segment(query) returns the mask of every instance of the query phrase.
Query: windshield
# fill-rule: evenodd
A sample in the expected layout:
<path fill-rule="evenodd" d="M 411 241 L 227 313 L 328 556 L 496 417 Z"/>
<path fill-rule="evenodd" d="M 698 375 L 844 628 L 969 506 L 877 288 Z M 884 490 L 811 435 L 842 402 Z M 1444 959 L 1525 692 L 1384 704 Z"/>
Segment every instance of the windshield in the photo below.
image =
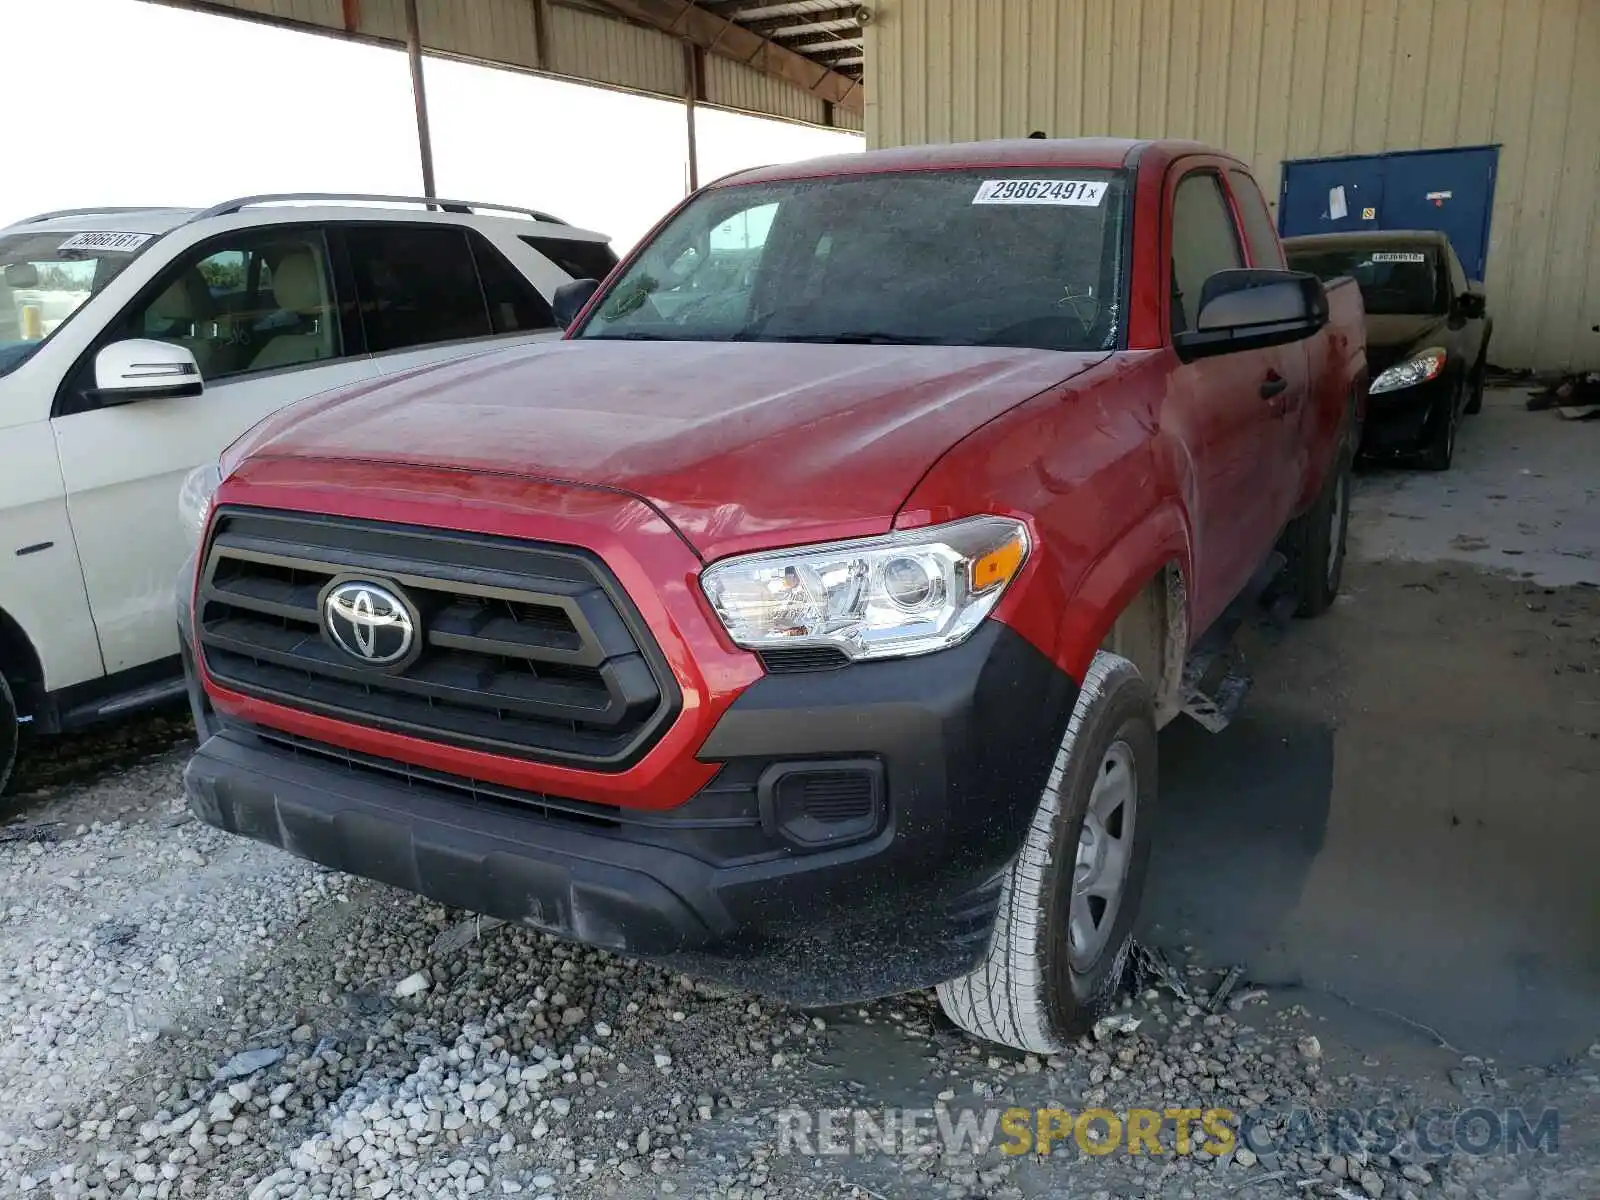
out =
<path fill-rule="evenodd" d="M 59 231 L 18 233 L 0 237 L 0 376 L 16 368 L 36 351 L 83 303 L 113 280 L 153 238 L 155 235 L 94 232 L 72 234 Z"/>
<path fill-rule="evenodd" d="M 1125 180 L 1121 172 L 1087 168 L 882 173 L 721 187 L 694 199 L 631 263 L 576 335 L 587 339 L 739 340 L 1019 346 L 1064 350 L 1111 349 L 1118 339 L 1122 289 Z"/>
<path fill-rule="evenodd" d="M 1369 247 L 1322 248 L 1313 251 L 1288 249 L 1288 258 L 1291 269 L 1314 273 L 1325 281 L 1341 276 L 1351 276 L 1357 281 L 1367 313 L 1383 315 L 1411 315 L 1444 314 L 1449 306 L 1441 281 L 1444 277 L 1437 250 L 1430 247 Z"/>

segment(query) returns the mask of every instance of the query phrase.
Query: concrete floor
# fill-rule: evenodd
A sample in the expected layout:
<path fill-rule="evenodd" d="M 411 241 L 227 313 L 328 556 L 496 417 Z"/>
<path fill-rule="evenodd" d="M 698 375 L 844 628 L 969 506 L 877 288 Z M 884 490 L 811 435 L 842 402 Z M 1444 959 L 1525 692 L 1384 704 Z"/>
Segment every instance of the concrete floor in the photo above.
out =
<path fill-rule="evenodd" d="M 1215 737 L 1182 720 L 1162 735 L 1162 818 L 1146 918 L 1150 941 L 1207 964 L 1243 962 L 1254 981 L 1330 994 L 1394 1033 L 1520 1064 L 1549 1063 L 1585 1049 L 1600 1031 L 1600 607 L 1600 422 L 1575 423 L 1523 409 L 1523 392 L 1498 392 L 1461 433 L 1456 469 L 1438 475 L 1384 470 L 1358 480 L 1345 594 L 1327 618 L 1256 634 L 1247 645 L 1258 681 L 1235 726 Z"/>

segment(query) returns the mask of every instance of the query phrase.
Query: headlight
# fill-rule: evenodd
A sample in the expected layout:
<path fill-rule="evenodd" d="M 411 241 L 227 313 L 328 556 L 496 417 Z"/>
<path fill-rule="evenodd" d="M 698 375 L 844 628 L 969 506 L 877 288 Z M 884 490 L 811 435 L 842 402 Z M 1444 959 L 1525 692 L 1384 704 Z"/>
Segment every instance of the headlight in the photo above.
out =
<path fill-rule="evenodd" d="M 1429 348 L 1408 360 L 1384 371 L 1374 380 L 1369 389 L 1369 395 L 1397 390 L 1432 380 L 1440 374 L 1446 362 L 1446 351 L 1441 348 Z"/>
<path fill-rule="evenodd" d="M 190 472 L 182 484 L 178 498 L 178 511 L 188 546 L 192 550 L 197 548 L 208 518 L 213 496 L 221 482 L 220 467 L 214 463 L 202 466 Z"/>
<path fill-rule="evenodd" d="M 744 556 L 717 563 L 702 574 L 702 588 L 735 643 L 752 650 L 830 645 L 857 659 L 918 655 L 958 644 L 971 634 L 1019 572 L 1030 550 L 1026 526 L 1010 518 L 981 517 L 874 538 Z"/>

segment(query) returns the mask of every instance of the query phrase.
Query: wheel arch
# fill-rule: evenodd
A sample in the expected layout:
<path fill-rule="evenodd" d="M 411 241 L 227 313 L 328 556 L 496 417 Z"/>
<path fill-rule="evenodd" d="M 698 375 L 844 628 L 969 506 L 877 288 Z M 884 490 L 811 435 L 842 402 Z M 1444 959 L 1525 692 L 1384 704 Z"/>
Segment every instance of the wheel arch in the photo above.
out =
<path fill-rule="evenodd" d="M 1067 603 L 1060 634 L 1065 669 L 1081 680 L 1098 650 L 1110 651 L 1132 661 L 1149 683 L 1155 697 L 1157 726 L 1163 726 L 1181 712 L 1181 682 L 1191 626 L 1191 559 L 1187 527 L 1175 507 L 1164 507 L 1153 512 L 1094 565 Z"/>
<path fill-rule="evenodd" d="M 42 663 L 35 648 L 20 624 L 5 609 L 0 609 L 0 671 L 13 686 L 13 694 L 19 708 L 28 703 L 31 695 L 43 682 Z"/>

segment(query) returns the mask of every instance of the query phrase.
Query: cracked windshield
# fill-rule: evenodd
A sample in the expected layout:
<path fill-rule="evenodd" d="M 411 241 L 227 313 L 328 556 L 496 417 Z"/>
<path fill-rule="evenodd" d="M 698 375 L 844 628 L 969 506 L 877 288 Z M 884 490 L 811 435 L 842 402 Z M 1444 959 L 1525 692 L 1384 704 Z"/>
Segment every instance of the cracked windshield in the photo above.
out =
<path fill-rule="evenodd" d="M 1077 168 L 1052 172 L 925 171 L 807 179 L 714 189 L 692 203 L 632 263 L 580 334 L 584 338 L 1014 346 L 1076 351 L 1112 348 L 1119 332 L 1125 186 L 1120 172 Z M 1018 273 L 1019 262 L 1035 264 L 1039 269 Z"/>

